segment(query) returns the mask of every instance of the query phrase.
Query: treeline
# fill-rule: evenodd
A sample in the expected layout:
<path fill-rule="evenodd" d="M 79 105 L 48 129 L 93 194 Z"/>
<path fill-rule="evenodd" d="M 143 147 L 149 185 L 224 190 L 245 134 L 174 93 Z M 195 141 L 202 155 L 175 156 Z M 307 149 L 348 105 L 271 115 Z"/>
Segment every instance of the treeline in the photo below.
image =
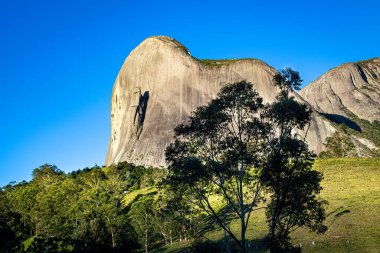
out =
<path fill-rule="evenodd" d="M 177 241 L 185 241 L 199 233 L 196 218 L 192 217 L 190 207 L 178 197 L 157 189 L 165 174 L 165 169 L 146 168 L 124 162 L 117 165 L 106 168 L 97 167 L 87 168 L 69 173 L 65 173 L 52 165 L 43 165 L 33 171 L 33 178 L 30 182 L 12 183 L 0 189 L 0 252 L 128 252 L 141 248 L 149 249 Z M 132 196 L 131 200 L 125 199 Z"/>

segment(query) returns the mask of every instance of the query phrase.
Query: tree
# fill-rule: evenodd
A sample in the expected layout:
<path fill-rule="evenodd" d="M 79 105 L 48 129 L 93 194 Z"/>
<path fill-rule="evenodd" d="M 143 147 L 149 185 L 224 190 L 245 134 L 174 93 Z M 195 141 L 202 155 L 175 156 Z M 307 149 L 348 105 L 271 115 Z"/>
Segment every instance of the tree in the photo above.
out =
<path fill-rule="evenodd" d="M 181 228 L 181 223 L 182 219 L 178 219 L 178 214 L 185 213 L 180 211 L 185 208 L 179 208 L 179 213 L 177 208 L 178 206 L 182 207 L 183 201 L 180 201 L 176 194 L 172 194 L 169 190 L 162 188 L 158 193 L 155 198 L 154 205 L 155 225 L 160 233 L 164 240 L 165 245 L 172 244 L 173 242 L 173 238 L 178 234 L 180 238 L 180 242 L 182 241 Z"/>
<path fill-rule="evenodd" d="M 7 197 L 7 192 L 12 186 L 8 185 L 5 189 L 7 190 L 3 191 L 0 187 L 0 252 L 17 252 L 17 248 L 22 245 L 21 243 L 22 239 L 22 235 L 23 229 L 22 224 L 20 221 L 20 215 L 16 213 L 10 208 L 9 201 Z"/>
<path fill-rule="evenodd" d="M 357 155 L 355 151 L 355 146 L 352 141 L 347 132 L 347 126 L 343 124 L 341 124 L 339 129 L 335 132 L 331 136 L 326 138 L 326 140 L 325 144 L 326 150 L 322 152 L 321 151 L 320 157 L 350 157 L 355 156 Z"/>
<path fill-rule="evenodd" d="M 92 252 L 96 250 L 101 251 L 120 249 L 127 240 L 128 229 L 130 229 L 127 215 L 121 204 L 121 200 L 124 189 L 124 183 L 120 181 L 119 174 L 112 167 L 106 174 L 100 167 L 94 167 L 88 172 L 79 174 L 75 181 L 79 187 L 77 199 L 70 209 L 70 221 L 73 229 L 70 235 L 73 241 L 77 243 L 76 247 Z"/>
<path fill-rule="evenodd" d="M 126 182 L 122 180 L 122 176 L 116 168 L 112 167 L 107 170 L 105 174 L 107 178 L 106 184 L 104 186 L 103 190 L 103 194 L 104 202 L 101 209 L 102 214 L 105 219 L 106 225 L 111 236 L 112 247 L 113 249 L 118 248 L 122 245 L 128 233 L 128 228 L 132 228 L 131 227 L 128 220 L 127 212 L 121 203 L 123 198 L 126 187 Z"/>
<path fill-rule="evenodd" d="M 152 209 L 154 199 L 151 195 L 147 195 L 141 197 L 136 201 L 131 204 L 130 210 L 128 213 L 131 219 L 134 228 L 138 235 L 140 240 L 144 247 L 145 253 L 148 253 L 151 245 L 150 244 L 155 233 L 154 228 L 155 223 L 154 220 L 153 207 Z"/>
<path fill-rule="evenodd" d="M 73 189 L 63 187 L 64 177 L 63 173 L 54 166 L 44 165 L 39 168 L 41 169 L 36 169 L 33 174 L 34 176 L 32 184 L 36 185 L 38 189 L 38 192 L 35 197 L 33 206 L 29 211 L 35 225 L 35 236 L 42 236 L 50 238 L 64 238 L 66 234 L 70 234 L 66 230 L 65 222 L 67 218 L 66 215 L 73 199 L 72 191 Z"/>
<path fill-rule="evenodd" d="M 266 116 L 276 130 L 269 139 L 266 154 L 266 160 L 265 167 L 262 174 L 262 181 L 270 195 L 270 202 L 267 207 L 266 214 L 270 229 L 271 249 L 275 251 L 281 248 L 287 248 L 291 246 L 289 234 L 300 226 L 308 226 L 312 231 L 323 232 L 327 229 L 323 224 L 325 217 L 325 212 L 321 201 L 317 200 L 316 195 L 320 192 L 321 188 L 320 183 L 323 177 L 321 173 L 311 169 L 316 156 L 309 149 L 304 139 L 297 133 L 306 128 L 311 120 L 311 115 L 312 111 L 306 105 L 299 102 L 291 95 L 294 90 L 298 90 L 302 81 L 300 78 L 299 73 L 288 68 L 289 69 L 282 70 L 274 76 L 273 82 L 280 90 L 275 102 L 269 106 Z"/>
<path fill-rule="evenodd" d="M 167 188 L 162 188 L 155 198 L 154 205 L 154 213 L 156 222 L 156 226 L 160 233 L 164 238 L 165 244 L 172 244 L 175 237 L 179 238 L 179 242 L 186 242 L 190 239 L 198 237 L 202 235 L 203 223 L 202 225 L 203 218 L 202 214 L 193 206 L 181 196 Z"/>
<path fill-rule="evenodd" d="M 209 215 L 221 228 L 225 230 L 240 247 L 241 252 L 245 252 L 246 244 L 246 233 L 249 220 L 253 209 L 259 201 L 262 185 L 259 178 L 262 162 L 262 151 L 265 144 L 265 137 L 270 129 L 261 116 L 264 111 L 262 99 L 253 89 L 253 84 L 243 81 L 227 85 L 222 88 L 217 97 L 206 106 L 201 106 L 191 115 L 189 124 L 175 127 L 175 141 L 166 149 L 166 157 L 169 167 L 168 184 L 176 191 L 191 197 L 187 198 Z M 217 195 L 223 199 L 240 220 L 240 239 L 224 222 L 223 217 L 213 205 L 211 198 Z"/>

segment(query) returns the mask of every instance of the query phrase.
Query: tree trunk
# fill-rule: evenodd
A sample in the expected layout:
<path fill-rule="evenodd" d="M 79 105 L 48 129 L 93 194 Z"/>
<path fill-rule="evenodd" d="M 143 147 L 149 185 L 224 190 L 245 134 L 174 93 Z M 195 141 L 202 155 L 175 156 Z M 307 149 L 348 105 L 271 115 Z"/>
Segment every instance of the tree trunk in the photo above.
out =
<path fill-rule="evenodd" d="M 241 212 L 242 217 L 241 218 L 241 252 L 244 253 L 246 252 L 246 248 L 245 235 L 245 225 L 244 212 L 244 208 Z"/>
<path fill-rule="evenodd" d="M 145 246 L 144 244 L 145 249 L 145 253 L 148 253 L 148 215 L 149 214 L 145 213 Z"/>
<path fill-rule="evenodd" d="M 111 233 L 112 243 L 112 247 L 115 248 L 116 246 L 115 238 L 114 234 L 113 229 L 111 229 Z"/>
<path fill-rule="evenodd" d="M 145 253 L 148 253 L 148 231 L 146 228 L 145 233 L 145 246 L 144 244 L 145 249 Z"/>
<path fill-rule="evenodd" d="M 241 252 L 244 253 L 246 252 L 245 231 L 246 233 L 245 224 L 245 214 L 244 205 L 243 186 L 243 181 L 242 177 L 243 169 L 243 165 L 241 165 L 240 172 L 241 173 L 239 181 L 240 181 L 239 184 L 240 190 L 239 188 L 240 194 L 240 199 L 241 217 Z"/>
<path fill-rule="evenodd" d="M 161 228 L 161 233 L 164 238 L 165 244 L 166 246 L 168 243 L 168 237 L 164 231 L 165 230 Z"/>
<path fill-rule="evenodd" d="M 111 225 L 110 226 L 111 221 L 109 217 L 107 215 L 107 221 L 108 219 L 111 234 L 112 246 L 112 248 L 115 248 L 116 246 L 115 237 L 114 232 Z"/>
<path fill-rule="evenodd" d="M 270 252 L 274 252 L 274 241 L 275 225 L 275 219 L 273 215 L 272 217 L 271 224 L 270 239 Z"/>
<path fill-rule="evenodd" d="M 224 230 L 224 239 L 226 250 L 227 253 L 231 253 L 230 247 L 229 242 L 230 244 L 229 239 L 227 233 L 227 232 L 228 231 Z M 224 216 L 224 226 L 227 227 L 227 214 L 229 205 L 227 202 L 227 205 L 225 209 Z"/>
<path fill-rule="evenodd" d="M 275 252 L 274 246 L 275 240 L 275 231 L 277 216 L 277 205 L 275 205 L 275 208 L 274 208 L 271 220 L 270 235 L 270 252 Z"/>

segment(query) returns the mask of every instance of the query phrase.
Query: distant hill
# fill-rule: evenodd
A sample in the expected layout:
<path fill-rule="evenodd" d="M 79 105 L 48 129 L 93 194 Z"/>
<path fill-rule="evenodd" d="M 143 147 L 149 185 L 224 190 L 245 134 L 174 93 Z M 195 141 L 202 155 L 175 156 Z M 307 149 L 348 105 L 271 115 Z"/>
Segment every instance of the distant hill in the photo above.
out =
<path fill-rule="evenodd" d="M 322 115 L 335 124 L 344 124 L 350 128 L 350 132 L 357 145 L 364 145 L 370 148 L 380 147 L 380 58 L 374 58 L 374 59 L 344 64 L 331 70 L 301 90 L 300 95 Z"/>
<path fill-rule="evenodd" d="M 346 117 L 347 122 L 354 120 L 352 114 L 359 118 L 372 122 L 375 120 L 380 121 L 380 58 L 375 58 L 370 60 L 344 64 L 331 70 L 301 90 L 300 95 L 319 112 L 326 114 L 327 117 L 336 118 L 336 121 L 344 121 Z"/>

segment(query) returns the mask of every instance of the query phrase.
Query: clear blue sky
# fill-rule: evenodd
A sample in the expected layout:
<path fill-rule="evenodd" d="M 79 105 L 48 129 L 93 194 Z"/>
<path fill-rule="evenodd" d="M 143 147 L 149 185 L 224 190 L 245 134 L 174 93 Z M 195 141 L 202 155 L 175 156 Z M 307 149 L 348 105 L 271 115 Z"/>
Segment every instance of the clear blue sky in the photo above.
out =
<path fill-rule="evenodd" d="M 195 0 L 191 1 L 89 0 L 56 0 L 38 1 L 0 0 L 0 113 L 1 117 L 0 132 L 0 186 L 12 181 L 30 180 L 33 169 L 44 163 L 56 164 L 62 170 L 68 171 L 104 163 L 110 130 L 109 115 L 111 91 L 113 83 L 122 64 L 129 52 L 148 36 L 163 35 L 174 37 L 188 47 L 191 53 L 198 58 L 234 58 L 251 57 L 260 59 L 277 68 L 291 66 L 300 72 L 306 84 L 333 67 L 342 63 L 380 56 L 380 36 L 379 1 L 336 1 L 332 0 L 304 1 L 220 1 Z"/>

